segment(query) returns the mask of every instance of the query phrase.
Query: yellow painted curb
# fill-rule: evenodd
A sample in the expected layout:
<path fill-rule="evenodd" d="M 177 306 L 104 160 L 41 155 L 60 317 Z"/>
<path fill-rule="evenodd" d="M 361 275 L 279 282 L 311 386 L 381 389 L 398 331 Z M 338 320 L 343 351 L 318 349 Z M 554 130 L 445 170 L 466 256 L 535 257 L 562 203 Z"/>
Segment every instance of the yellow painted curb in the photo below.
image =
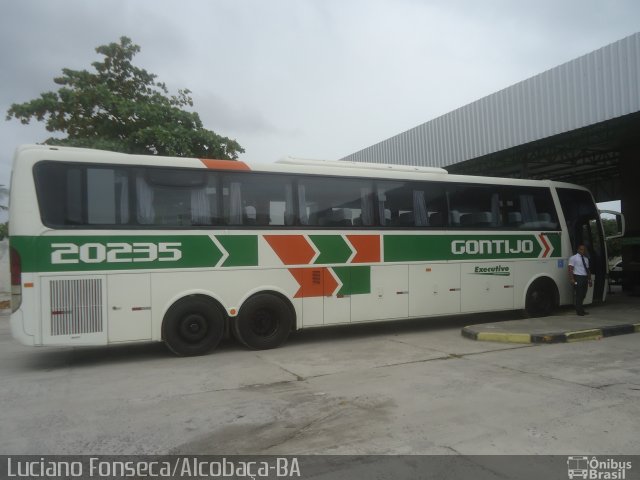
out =
<path fill-rule="evenodd" d="M 602 329 L 591 329 L 590 330 L 586 330 L 570 332 L 565 333 L 567 343 L 568 342 L 573 342 L 591 340 L 597 340 L 603 338 Z"/>
<path fill-rule="evenodd" d="M 484 341 L 490 341 L 508 343 L 521 343 L 526 344 L 531 343 L 531 335 L 526 333 L 512 333 L 490 332 L 479 332 L 477 335 L 477 340 Z"/>
<path fill-rule="evenodd" d="M 634 324 L 634 331 L 637 332 L 635 333 L 640 332 L 640 323 L 638 324 Z"/>

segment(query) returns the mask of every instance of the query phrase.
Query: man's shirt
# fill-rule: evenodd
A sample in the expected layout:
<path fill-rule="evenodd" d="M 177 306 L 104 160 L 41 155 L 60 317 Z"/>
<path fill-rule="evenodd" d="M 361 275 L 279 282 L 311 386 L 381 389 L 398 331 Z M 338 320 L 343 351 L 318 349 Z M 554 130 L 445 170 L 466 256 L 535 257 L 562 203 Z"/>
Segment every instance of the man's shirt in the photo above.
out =
<path fill-rule="evenodd" d="M 585 264 L 588 269 L 589 265 L 589 261 L 588 257 L 584 257 L 578 253 L 569 258 L 569 265 L 573 267 L 573 274 L 580 276 L 587 276 L 588 272 L 585 268 Z M 584 260 L 584 265 L 583 262 L 583 258 Z"/>

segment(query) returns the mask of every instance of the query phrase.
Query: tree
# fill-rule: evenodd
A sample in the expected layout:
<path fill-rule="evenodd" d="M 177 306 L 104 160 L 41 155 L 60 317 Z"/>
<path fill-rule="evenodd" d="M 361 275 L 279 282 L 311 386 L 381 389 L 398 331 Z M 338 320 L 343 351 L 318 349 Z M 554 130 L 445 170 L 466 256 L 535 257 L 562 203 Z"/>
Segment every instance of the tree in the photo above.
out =
<path fill-rule="evenodd" d="M 608 255 L 609 258 L 619 257 L 622 253 L 622 239 L 620 238 L 610 239 L 607 245 Z M 605 236 L 609 236 L 617 234 L 619 230 L 617 222 L 615 219 L 603 218 L 602 220 Z"/>
<path fill-rule="evenodd" d="M 4 185 L 0 185 L 0 210 L 5 212 L 9 208 L 4 204 L 4 199 L 9 197 L 9 191 Z M 8 236 L 8 222 L 0 223 L 0 240 L 2 240 Z"/>
<path fill-rule="evenodd" d="M 119 42 L 97 47 L 96 52 L 105 58 L 92 64 L 96 72 L 63 68 L 63 75 L 53 79 L 61 87 L 56 91 L 42 93 L 39 98 L 20 104 L 13 104 L 7 112 L 7 120 L 15 118 L 27 125 L 32 118 L 46 122 L 47 131 L 67 133 L 67 138 L 48 138 L 44 144 L 97 148 L 128 153 L 230 159 L 236 159 L 244 150 L 237 142 L 204 128 L 198 114 L 184 109 L 194 105 L 188 89 L 179 90 L 177 95 L 169 96 L 166 84 L 156 81 L 157 76 L 133 65 L 132 59 L 141 49 L 128 38 L 122 36 Z"/>
<path fill-rule="evenodd" d="M 0 185 L 0 210 L 4 211 L 8 210 L 8 208 L 4 203 L 4 199 L 9 197 L 9 189 L 5 186 L 1 184 Z"/>

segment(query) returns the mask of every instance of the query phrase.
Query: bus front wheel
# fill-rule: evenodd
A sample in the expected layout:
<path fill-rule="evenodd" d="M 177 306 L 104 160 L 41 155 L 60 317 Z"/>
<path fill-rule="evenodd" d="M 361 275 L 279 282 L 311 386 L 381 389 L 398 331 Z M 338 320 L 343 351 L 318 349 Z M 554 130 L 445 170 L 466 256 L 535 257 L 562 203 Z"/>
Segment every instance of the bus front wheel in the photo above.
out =
<path fill-rule="evenodd" d="M 206 354 L 217 346 L 223 337 L 225 329 L 225 318 L 220 309 L 213 301 L 200 297 L 188 297 L 177 302 L 167 311 L 163 323 L 163 339 L 170 350 L 180 356 L 194 356 Z"/>
<path fill-rule="evenodd" d="M 273 294 L 263 293 L 249 298 L 242 306 L 237 318 L 231 320 L 234 336 L 243 344 L 249 348 L 258 350 L 275 348 L 281 345 L 288 337 L 293 327 L 294 315 L 291 307 L 281 298 Z"/>
<path fill-rule="evenodd" d="M 538 317 L 549 316 L 553 311 L 557 303 L 557 290 L 555 285 L 551 279 L 540 278 L 532 283 L 527 292 L 525 307 L 525 312 L 528 317 Z"/>

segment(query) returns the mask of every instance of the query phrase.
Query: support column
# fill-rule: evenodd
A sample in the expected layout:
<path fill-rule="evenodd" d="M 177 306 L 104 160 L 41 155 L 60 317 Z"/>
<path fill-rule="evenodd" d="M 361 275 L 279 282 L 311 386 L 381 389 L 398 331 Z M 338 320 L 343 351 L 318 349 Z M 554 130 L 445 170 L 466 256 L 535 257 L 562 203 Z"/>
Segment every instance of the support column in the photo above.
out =
<path fill-rule="evenodd" d="M 625 217 L 626 227 L 626 233 L 623 239 L 622 256 L 624 276 L 623 285 L 624 290 L 634 294 L 640 295 L 640 172 L 640 149 L 636 148 L 622 151 L 620 164 L 621 184 L 621 210 Z"/>

